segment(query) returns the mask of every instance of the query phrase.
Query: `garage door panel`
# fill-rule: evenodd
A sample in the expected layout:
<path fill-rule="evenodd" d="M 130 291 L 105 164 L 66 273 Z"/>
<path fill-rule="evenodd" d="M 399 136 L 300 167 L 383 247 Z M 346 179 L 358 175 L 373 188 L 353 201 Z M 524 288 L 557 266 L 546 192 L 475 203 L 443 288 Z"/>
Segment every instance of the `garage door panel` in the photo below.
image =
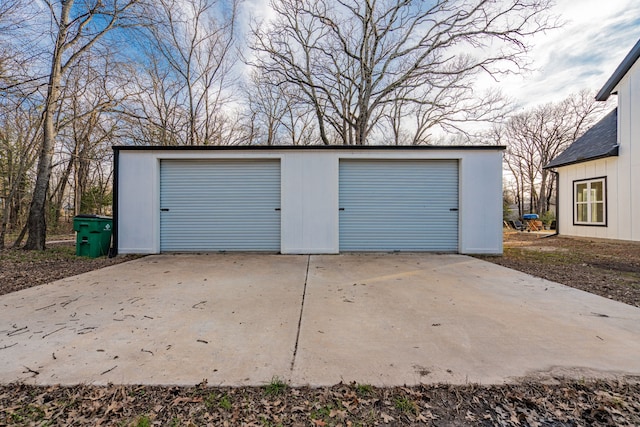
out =
<path fill-rule="evenodd" d="M 162 160 L 161 168 L 161 251 L 280 251 L 280 161 L 261 160 Z"/>
<path fill-rule="evenodd" d="M 384 161 L 344 160 L 340 162 L 340 251 L 367 251 L 384 250 L 425 251 L 458 251 L 458 168 L 456 160 Z"/>

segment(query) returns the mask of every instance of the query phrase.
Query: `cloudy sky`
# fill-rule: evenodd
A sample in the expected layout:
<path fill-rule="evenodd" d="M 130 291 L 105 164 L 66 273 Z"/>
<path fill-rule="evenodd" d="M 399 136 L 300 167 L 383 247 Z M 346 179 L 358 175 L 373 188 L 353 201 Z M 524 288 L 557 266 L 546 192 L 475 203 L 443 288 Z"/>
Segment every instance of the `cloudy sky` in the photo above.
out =
<path fill-rule="evenodd" d="M 598 91 L 604 84 L 617 66 L 640 38 L 640 0 L 556 0 L 553 12 L 564 24 L 560 28 L 535 36 L 531 41 L 534 47 L 530 53 L 532 71 L 522 75 L 501 78 L 497 85 L 521 109 L 549 102 L 556 102 L 582 90 Z M 269 0 L 245 0 L 253 15 L 260 19 L 270 17 Z M 481 85 L 491 85 L 496 84 L 493 80 L 486 79 Z"/>
<path fill-rule="evenodd" d="M 640 38 L 640 0 L 556 0 L 555 12 L 565 24 L 561 28 L 548 32 L 533 39 L 534 48 L 531 53 L 532 65 L 535 70 L 523 76 L 512 77 L 500 82 L 500 86 L 505 94 L 513 98 L 521 108 L 551 101 L 559 101 L 571 94 L 584 89 L 595 91 L 600 89 L 626 55 Z"/>

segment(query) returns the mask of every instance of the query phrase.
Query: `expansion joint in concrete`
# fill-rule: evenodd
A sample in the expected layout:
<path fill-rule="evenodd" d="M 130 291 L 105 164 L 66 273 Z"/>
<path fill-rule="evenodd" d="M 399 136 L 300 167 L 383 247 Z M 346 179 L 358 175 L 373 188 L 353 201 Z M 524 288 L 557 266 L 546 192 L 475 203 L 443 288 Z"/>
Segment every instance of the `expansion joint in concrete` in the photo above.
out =
<path fill-rule="evenodd" d="M 305 300 L 307 284 L 309 272 L 310 261 L 311 255 L 308 255 L 305 278 L 302 295 L 300 313 L 299 317 L 296 337 L 293 355 L 290 368 L 292 372 L 293 371 L 296 359 L 299 341 L 302 320 Z"/>

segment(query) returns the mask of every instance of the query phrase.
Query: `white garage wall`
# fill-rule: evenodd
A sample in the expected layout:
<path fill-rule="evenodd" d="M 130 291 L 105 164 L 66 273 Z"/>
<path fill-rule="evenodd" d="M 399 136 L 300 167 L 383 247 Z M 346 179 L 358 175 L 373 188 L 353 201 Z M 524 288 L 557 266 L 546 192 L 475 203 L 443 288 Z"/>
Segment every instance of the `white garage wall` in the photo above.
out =
<path fill-rule="evenodd" d="M 282 221 L 281 226 L 282 234 L 281 253 L 338 253 L 338 164 L 334 152 L 320 151 L 309 152 L 305 151 L 289 151 L 283 157 L 281 163 L 282 206 L 281 217 Z"/>
<path fill-rule="evenodd" d="M 459 163 L 460 176 L 459 237 L 459 253 L 502 254 L 502 150 L 498 147 L 474 149 L 468 146 L 463 149 L 371 149 L 282 149 L 224 150 L 144 149 L 119 148 L 118 181 L 118 253 L 159 253 L 159 167 L 161 159 L 171 159 L 278 158 L 281 162 L 281 198 L 281 253 L 339 253 L 338 173 L 340 159 L 456 159 Z"/>
<path fill-rule="evenodd" d="M 120 152 L 118 168 L 118 205 L 117 214 L 118 252 L 146 254 L 159 252 L 159 223 L 159 165 L 156 157 L 149 152 L 141 151 Z"/>
<path fill-rule="evenodd" d="M 502 221 L 503 216 L 502 191 L 502 152 L 465 152 L 460 164 L 460 236 L 460 253 L 473 254 L 502 254 L 503 248 Z"/>

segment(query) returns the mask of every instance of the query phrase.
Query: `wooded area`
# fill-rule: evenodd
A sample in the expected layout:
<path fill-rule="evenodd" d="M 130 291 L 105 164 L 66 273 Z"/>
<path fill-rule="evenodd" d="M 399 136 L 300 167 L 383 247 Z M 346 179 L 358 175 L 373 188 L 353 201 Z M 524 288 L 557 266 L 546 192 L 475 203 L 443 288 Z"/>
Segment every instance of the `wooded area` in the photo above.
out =
<path fill-rule="evenodd" d="M 536 213 L 542 216 L 554 216 L 555 192 L 555 177 L 550 170 L 544 168 L 549 162 L 561 153 L 574 141 L 586 131 L 612 107 L 609 103 L 596 102 L 595 92 L 583 91 L 557 103 L 545 103 L 511 116 L 503 123 L 493 128 L 490 139 L 507 147 L 505 155 L 505 165 L 508 178 L 504 190 L 506 204 L 516 204 L 519 218 L 525 213 Z"/>
<path fill-rule="evenodd" d="M 404 0 L 272 0 L 268 10 L 256 11 L 240 0 L 6 0 L 0 3 L 0 189 L 1 208 L 0 249 L 11 235 L 12 244 L 21 244 L 26 235 L 26 249 L 44 249 L 47 232 L 69 226 L 69 218 L 78 213 L 111 213 L 112 145 L 267 145 L 358 144 L 414 145 L 471 139 L 470 123 L 495 123 L 494 131 L 481 137 L 484 143 L 509 145 L 508 164 L 516 179 L 518 203 L 524 204 L 525 192 L 531 192 L 529 209 L 546 210 L 553 187 L 541 166 L 589 125 L 599 109 L 584 96 L 574 97 L 559 106 L 547 106 L 509 118 L 509 103 L 498 91 L 476 88 L 479 77 L 518 73 L 526 68 L 530 36 L 557 26 L 549 0 L 439 0 L 427 3 Z M 559 118 L 556 128 L 547 124 Z"/>

